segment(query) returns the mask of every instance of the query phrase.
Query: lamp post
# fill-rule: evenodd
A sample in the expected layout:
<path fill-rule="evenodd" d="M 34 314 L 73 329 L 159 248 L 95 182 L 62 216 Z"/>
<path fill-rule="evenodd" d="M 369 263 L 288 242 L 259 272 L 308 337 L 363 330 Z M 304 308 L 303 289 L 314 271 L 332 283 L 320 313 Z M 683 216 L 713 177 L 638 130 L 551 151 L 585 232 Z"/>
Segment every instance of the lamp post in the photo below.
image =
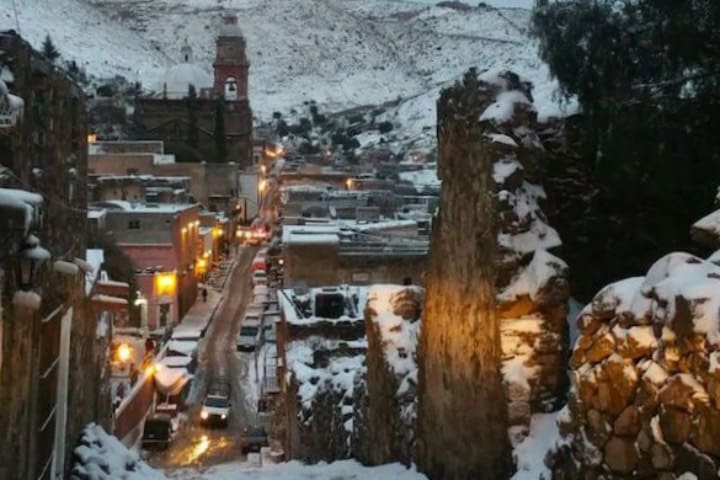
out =
<path fill-rule="evenodd" d="M 35 285 L 37 274 L 41 265 L 50 258 L 49 252 L 43 248 L 39 246 L 39 240 L 34 235 L 30 235 L 26 240 L 18 256 L 17 269 L 17 282 L 20 289 L 28 292 Z"/>

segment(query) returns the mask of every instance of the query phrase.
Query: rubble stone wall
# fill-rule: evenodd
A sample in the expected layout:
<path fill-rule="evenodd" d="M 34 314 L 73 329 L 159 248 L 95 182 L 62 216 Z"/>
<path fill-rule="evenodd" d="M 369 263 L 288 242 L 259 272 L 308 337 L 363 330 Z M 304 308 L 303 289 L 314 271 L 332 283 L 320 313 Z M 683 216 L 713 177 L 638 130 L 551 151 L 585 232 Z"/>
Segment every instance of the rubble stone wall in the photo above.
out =
<path fill-rule="evenodd" d="M 404 346 L 396 357 L 398 347 L 389 336 L 406 328 L 412 323 L 419 322 L 423 301 L 423 289 L 396 286 L 391 299 L 391 312 L 378 312 L 373 297 L 373 286 L 370 290 L 370 299 L 365 312 L 368 345 L 365 375 L 360 385 L 356 384 L 356 393 L 353 453 L 361 462 L 371 465 L 399 462 L 408 465 L 412 463 L 415 439 L 416 371 L 412 370 L 417 366 L 414 349 L 408 352 Z M 392 313 L 396 323 L 390 325 L 382 318 L 388 313 Z M 417 338 L 410 338 L 411 343 Z M 396 365 L 399 360 L 401 368 Z"/>
<path fill-rule="evenodd" d="M 635 277 L 611 285 L 601 290 L 579 316 L 578 323 L 581 334 L 572 354 L 572 386 L 568 405 L 559 418 L 561 440 L 548 458 L 555 479 L 674 479 L 689 471 L 700 480 L 716 479 L 720 465 L 720 350 L 718 302 L 720 298 L 720 268 L 715 262 L 676 252 L 656 262 L 645 277 Z"/>

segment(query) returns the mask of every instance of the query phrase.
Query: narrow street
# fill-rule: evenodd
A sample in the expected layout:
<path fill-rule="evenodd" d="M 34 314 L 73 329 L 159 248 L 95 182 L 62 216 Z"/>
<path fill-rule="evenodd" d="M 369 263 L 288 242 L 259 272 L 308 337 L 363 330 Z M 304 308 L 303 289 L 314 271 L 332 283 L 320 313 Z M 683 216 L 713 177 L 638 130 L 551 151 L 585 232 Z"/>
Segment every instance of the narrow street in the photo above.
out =
<path fill-rule="evenodd" d="M 254 379 L 248 372 L 252 354 L 236 354 L 235 339 L 244 311 L 251 297 L 250 268 L 256 249 L 249 247 L 239 247 L 235 265 L 222 292 L 224 298 L 200 348 L 199 364 L 194 382 L 193 392 L 189 401 L 188 420 L 178 437 L 167 451 L 152 454 L 148 460 L 155 467 L 165 469 L 168 475 L 173 477 L 173 470 L 190 467 L 201 468 L 240 459 L 240 430 L 243 425 L 257 423 L 256 406 L 248 400 L 246 384 Z M 227 428 L 207 428 L 200 424 L 199 412 L 208 384 L 212 379 L 221 377 L 230 381 L 232 390 L 232 407 Z"/>

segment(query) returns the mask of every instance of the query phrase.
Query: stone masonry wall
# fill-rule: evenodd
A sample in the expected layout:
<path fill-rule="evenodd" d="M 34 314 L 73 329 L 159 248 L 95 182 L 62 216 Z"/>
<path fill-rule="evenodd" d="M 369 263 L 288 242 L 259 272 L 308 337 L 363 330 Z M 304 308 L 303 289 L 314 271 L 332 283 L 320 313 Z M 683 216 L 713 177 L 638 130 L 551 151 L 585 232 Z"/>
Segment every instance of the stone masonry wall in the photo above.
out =
<path fill-rule="evenodd" d="M 687 472 L 694 474 L 699 480 L 716 479 L 720 465 L 720 296 L 720 256 L 717 252 L 707 260 L 683 253 L 673 253 L 657 261 L 644 277 L 635 277 L 612 284 L 601 290 L 577 318 L 581 334 L 571 355 L 572 385 L 568 405 L 558 418 L 561 439 L 548 461 L 555 479 L 674 479 Z"/>
<path fill-rule="evenodd" d="M 567 264 L 548 251 L 560 247 L 561 241 L 556 231 L 549 225 L 541 208 L 546 196 L 542 187 L 544 153 L 536 133 L 537 125 L 534 110 L 527 108 L 516 109 L 511 120 L 492 121 L 486 133 L 492 140 L 490 150 L 498 160 L 494 165 L 493 173 L 498 199 L 498 237 L 497 314 L 500 321 L 504 384 L 507 398 L 511 440 L 514 445 L 524 438 L 529 429 L 531 413 L 554 411 L 563 404 L 567 387 L 566 363 L 568 338 L 566 319 L 569 294 Z M 529 87 L 518 84 L 527 99 L 531 98 Z"/>
<path fill-rule="evenodd" d="M 439 172 L 442 184 L 439 217 L 434 231 L 426 283 L 427 293 L 420 347 L 418 442 L 418 464 L 431 478 L 470 479 L 507 479 L 512 468 L 509 461 L 510 443 L 517 444 L 528 432 L 531 413 L 555 410 L 563 400 L 567 382 L 564 374 L 567 351 L 566 303 L 568 296 L 566 263 L 548 252 L 562 244 L 556 231 L 547 224 L 541 205 L 545 198 L 542 182 L 544 151 L 536 133 L 537 125 L 530 84 L 511 72 L 478 76 L 471 70 L 462 83 L 443 92 L 438 106 Z"/>
<path fill-rule="evenodd" d="M 438 104 L 439 176 L 442 181 L 439 215 L 434 226 L 425 284 L 426 292 L 423 325 L 420 339 L 417 441 L 417 464 L 431 479 L 474 480 L 507 478 L 512 469 L 507 431 L 507 418 L 500 366 L 500 332 L 495 310 L 496 246 L 497 230 L 496 219 L 497 203 L 492 175 L 495 158 L 484 135 L 484 127 L 479 120 L 480 115 L 493 101 L 495 92 L 477 81 L 475 72 L 470 71 L 462 82 L 443 92 Z"/>
<path fill-rule="evenodd" d="M 371 287 L 365 313 L 368 344 L 365 375 L 360 384 L 356 383 L 353 455 L 365 464 L 376 465 L 401 461 L 408 466 L 412 463 L 415 440 L 417 366 L 415 351 L 423 301 L 423 289 L 418 287 L 405 287 L 397 285 L 381 285 Z"/>

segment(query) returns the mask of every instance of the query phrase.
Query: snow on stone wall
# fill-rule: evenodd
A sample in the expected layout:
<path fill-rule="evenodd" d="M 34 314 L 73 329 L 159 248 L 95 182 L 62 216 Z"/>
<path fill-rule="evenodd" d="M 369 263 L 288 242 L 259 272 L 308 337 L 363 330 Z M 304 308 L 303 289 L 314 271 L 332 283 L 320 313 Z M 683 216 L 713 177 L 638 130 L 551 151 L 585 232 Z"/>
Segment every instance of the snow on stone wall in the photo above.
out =
<path fill-rule="evenodd" d="M 603 475 L 607 478 L 674 478 L 689 471 L 701 479 L 716 478 L 720 462 L 720 297 L 720 265 L 717 254 L 706 260 L 684 253 L 672 253 L 658 260 L 644 277 L 635 277 L 612 284 L 601 290 L 579 315 L 578 326 L 581 333 L 571 356 L 572 384 L 568 406 L 558 420 L 561 437 L 550 462 L 557 479 L 585 478 Z"/>
<path fill-rule="evenodd" d="M 80 440 L 73 453 L 74 461 L 69 476 L 70 480 L 165 480 L 166 478 L 162 473 L 149 467 L 146 463 L 142 461 L 136 452 L 129 450 L 115 437 L 107 433 L 98 425 L 90 423 L 82 433 Z"/>
<path fill-rule="evenodd" d="M 567 264 L 547 251 L 562 245 L 557 230 L 548 225 L 540 204 L 546 199 L 540 176 L 544 152 L 536 132 L 536 114 L 532 104 L 531 85 L 509 71 L 501 74 L 487 74 L 480 77 L 495 99 L 479 117 L 483 123 L 488 149 L 496 159 L 492 174 L 497 194 L 497 300 L 501 334 L 503 373 L 512 443 L 517 444 L 528 432 L 531 413 L 552 411 L 562 402 L 567 379 L 563 371 L 567 353 L 566 306 L 568 298 Z"/>
<path fill-rule="evenodd" d="M 345 314 L 336 319 L 315 316 L 314 294 L 326 292 L 330 289 L 313 289 L 305 295 L 297 295 L 291 290 L 286 291 L 281 300 L 284 321 L 284 355 L 287 368 L 285 381 L 286 387 L 286 412 L 289 429 L 286 433 L 286 445 L 290 457 L 312 462 L 349 458 L 352 450 L 351 434 L 354 428 L 354 405 L 356 377 L 364 376 L 367 345 L 364 326 L 364 319 L 360 314 L 365 305 L 365 289 L 340 287 L 331 291 L 344 294 L 346 303 Z"/>
<path fill-rule="evenodd" d="M 362 388 L 366 398 L 356 398 L 356 424 L 354 452 L 356 457 L 369 464 L 380 464 L 399 461 L 409 465 L 412 461 L 415 438 L 415 425 L 417 401 L 416 389 L 418 376 L 417 349 L 424 290 L 419 287 L 392 285 L 373 285 L 369 291 L 365 322 L 368 341 L 367 366 Z"/>

